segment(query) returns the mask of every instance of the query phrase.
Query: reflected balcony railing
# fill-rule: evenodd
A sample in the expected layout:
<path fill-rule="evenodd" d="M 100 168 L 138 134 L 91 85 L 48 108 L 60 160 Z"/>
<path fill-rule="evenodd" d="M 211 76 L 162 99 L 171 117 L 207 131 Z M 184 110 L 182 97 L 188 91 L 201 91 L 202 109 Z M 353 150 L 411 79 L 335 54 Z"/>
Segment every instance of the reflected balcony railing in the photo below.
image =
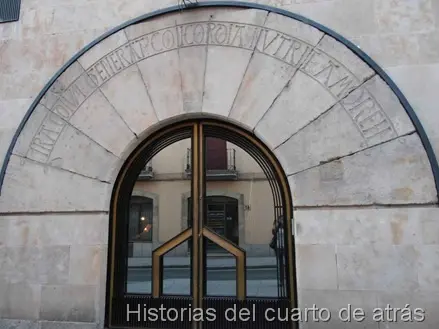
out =
<path fill-rule="evenodd" d="M 150 161 L 151 162 L 147 162 L 145 166 L 140 173 L 138 179 L 141 180 L 145 180 L 152 179 L 154 176 L 153 168 L 152 166 L 152 162 Z"/>
<path fill-rule="evenodd" d="M 236 165 L 236 150 L 233 148 L 229 148 L 225 154 L 226 158 L 210 157 L 207 153 L 206 162 L 206 173 L 207 179 L 212 180 L 234 180 L 238 178 L 238 173 Z M 192 149 L 188 148 L 186 153 L 185 164 L 185 168 L 184 170 L 186 175 L 189 176 L 192 174 Z"/>

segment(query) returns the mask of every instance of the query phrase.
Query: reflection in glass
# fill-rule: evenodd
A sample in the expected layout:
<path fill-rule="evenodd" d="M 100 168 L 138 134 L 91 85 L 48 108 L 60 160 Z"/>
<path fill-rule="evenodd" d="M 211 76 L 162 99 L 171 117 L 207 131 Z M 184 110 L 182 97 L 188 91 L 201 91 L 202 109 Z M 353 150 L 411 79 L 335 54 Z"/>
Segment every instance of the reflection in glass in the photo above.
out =
<path fill-rule="evenodd" d="M 285 295 L 285 258 L 279 247 L 283 247 L 283 237 L 277 240 L 275 248 L 270 248 L 270 243 L 273 237 L 278 237 L 279 233 L 275 224 L 275 220 L 283 210 L 275 207 L 272 190 L 268 179 L 261 167 L 246 151 L 223 139 L 215 138 L 207 138 L 205 159 L 206 167 L 206 186 L 205 215 L 204 222 L 207 227 L 229 242 L 245 250 L 246 254 L 246 288 L 248 297 L 279 297 Z M 225 296 L 236 297 L 236 281 L 237 275 L 235 258 L 222 248 L 209 241 L 207 245 L 207 296 Z"/>
<path fill-rule="evenodd" d="M 191 291 L 191 262 L 190 257 L 176 257 L 175 254 L 180 254 L 187 255 L 188 245 L 192 243 L 192 239 L 187 240 L 189 241 L 183 243 L 174 250 L 170 252 L 163 257 L 163 295 L 190 295 Z"/>
<path fill-rule="evenodd" d="M 186 168 L 186 151 L 191 145 L 191 139 L 186 139 L 168 146 L 157 154 L 149 161 L 145 160 L 145 167 L 139 175 L 132 191 L 129 208 L 127 212 L 128 238 L 127 280 L 126 291 L 130 294 L 152 294 L 153 282 L 152 256 L 155 250 L 172 239 L 191 225 L 191 209 L 188 209 L 187 216 L 182 216 L 182 207 L 185 207 L 182 196 L 190 194 L 191 186 L 191 180 L 183 174 Z M 167 295 L 190 295 L 191 265 L 190 251 L 187 240 L 178 246 L 172 244 L 172 248 L 163 254 L 162 283 L 162 294 Z"/>
<path fill-rule="evenodd" d="M 217 247 L 222 249 L 223 257 L 207 257 L 206 280 L 206 296 L 229 297 L 236 297 L 237 292 L 236 291 L 236 261 L 235 257 L 220 247 Z"/>

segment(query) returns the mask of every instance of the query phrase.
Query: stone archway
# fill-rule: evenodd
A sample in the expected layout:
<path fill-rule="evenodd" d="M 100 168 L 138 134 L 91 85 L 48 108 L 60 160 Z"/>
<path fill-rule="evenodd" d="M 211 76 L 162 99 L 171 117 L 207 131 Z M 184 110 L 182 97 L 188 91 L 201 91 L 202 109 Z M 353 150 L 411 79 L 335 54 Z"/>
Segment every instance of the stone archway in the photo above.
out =
<path fill-rule="evenodd" d="M 438 203 L 435 181 L 438 166 L 422 128 L 404 98 L 379 68 L 348 43 L 318 25 L 282 11 L 255 5 L 210 7 L 206 3 L 198 9 L 182 11 L 170 10 L 164 15 L 151 15 L 129 23 L 111 32 L 73 58 L 47 86 L 32 105 L 12 144 L 3 169 L 0 208 L 4 215 L 25 214 L 25 231 L 30 228 L 38 247 L 30 247 L 29 240 L 21 242 L 26 254 L 10 251 L 11 262 L 0 269 L 7 276 L 17 276 L 41 288 L 41 298 L 34 301 L 39 307 L 39 320 L 103 322 L 106 268 L 106 238 L 101 236 L 83 243 L 72 237 L 57 241 L 52 219 L 41 215 L 103 218 L 108 215 L 112 187 L 122 163 L 132 149 L 151 133 L 170 121 L 192 116 L 212 116 L 231 121 L 256 133 L 277 155 L 289 177 L 295 204 L 298 235 L 299 289 L 313 289 L 311 293 L 303 292 L 303 304 L 316 296 L 342 296 L 348 291 L 361 299 L 365 290 L 379 291 L 397 300 L 395 293 L 428 290 L 431 273 L 424 269 L 420 275 L 415 265 L 420 261 L 414 245 L 428 243 L 428 236 L 412 236 L 407 230 L 421 232 L 432 214 L 437 215 L 437 209 L 420 208 Z M 374 258 L 371 269 L 359 268 L 354 259 L 367 259 Z M 24 219 L 8 217 L 10 227 L 20 232 Z M 385 273 L 391 268 L 402 274 L 387 283 Z M 77 236 L 88 227 L 78 227 L 69 219 L 65 225 L 75 227 Z M 90 259 L 99 264 L 91 274 L 86 266 Z M 89 249 L 90 243 L 101 246 L 98 256 Z M 71 295 L 70 305 L 58 303 L 64 295 Z M 49 275 L 43 268 L 53 269 L 60 261 L 63 265 Z M 80 315 L 68 312 L 81 304 Z M 36 265 L 29 260 L 36 255 L 42 261 Z M 324 278 L 319 276 L 321 266 L 325 266 Z M 377 205 L 392 209 L 378 209 Z"/>

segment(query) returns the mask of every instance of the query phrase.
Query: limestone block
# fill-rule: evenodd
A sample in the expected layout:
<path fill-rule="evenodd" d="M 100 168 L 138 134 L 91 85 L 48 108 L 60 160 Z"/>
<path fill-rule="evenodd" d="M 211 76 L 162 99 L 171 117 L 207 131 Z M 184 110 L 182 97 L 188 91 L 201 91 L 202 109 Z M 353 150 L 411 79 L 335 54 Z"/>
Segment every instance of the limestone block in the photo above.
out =
<path fill-rule="evenodd" d="M 4 247 L 7 243 L 8 234 L 9 226 L 9 219 L 6 217 L 0 216 L 0 249 L 3 245 Z"/>
<path fill-rule="evenodd" d="M 12 329 L 10 328 L 17 329 L 40 329 L 40 325 L 38 321 L 25 320 L 5 319 L 0 319 L 0 328 L 3 329 Z"/>
<path fill-rule="evenodd" d="M 419 272 L 418 277 L 421 290 L 430 291 L 439 291 L 439 245 L 432 245 L 430 246 L 417 246 L 417 250 L 419 254 L 418 265 L 417 267 Z"/>
<path fill-rule="evenodd" d="M 149 13 L 159 9 L 165 8 L 176 5 L 176 2 L 173 0 L 151 1 L 134 0 L 130 1 L 109 0 L 104 3 L 108 6 L 110 6 L 117 15 L 119 21 L 123 22 L 127 20 L 131 19 L 145 13 Z"/>
<path fill-rule="evenodd" d="M 159 120 L 163 120 L 182 113 L 183 111 L 183 100 L 179 60 L 178 51 L 173 51 L 171 52 L 167 52 L 158 56 L 151 57 L 138 63 L 141 72 Z"/>
<path fill-rule="evenodd" d="M 422 232 L 423 240 L 424 244 L 431 245 L 429 244 L 439 245 L 439 223 L 437 219 L 439 215 L 437 210 L 435 209 L 431 209 L 427 216 L 424 217 L 422 223 Z"/>
<path fill-rule="evenodd" d="M 3 277 L 9 280 L 10 283 L 21 283 L 26 282 L 36 284 L 57 284 L 66 283 L 68 279 L 69 263 L 69 258 L 70 252 L 68 246 L 50 246 L 46 247 L 8 247 L 5 249 L 6 257 L 0 270 Z"/>
<path fill-rule="evenodd" d="M 289 181 L 293 192 L 293 198 L 296 206 L 309 205 L 335 205 L 364 204 L 421 203 L 438 202 L 430 165 L 418 135 L 412 134 L 357 153 L 351 156 L 345 157 L 296 174 L 289 177 Z"/>
<path fill-rule="evenodd" d="M 153 37 L 153 32 L 159 31 L 163 29 L 169 29 L 175 27 L 178 17 L 182 15 L 181 13 L 174 13 L 169 15 L 158 17 L 152 18 L 140 23 L 129 26 L 124 30 L 128 40 L 132 42 L 133 49 L 143 50 L 142 53 L 160 52 L 164 50 L 164 48 L 154 46 L 152 41 Z M 157 33 L 155 39 L 157 45 Z M 133 44 L 137 43 L 139 45 L 137 47 Z"/>
<path fill-rule="evenodd" d="M 99 144 L 117 156 L 123 153 L 125 147 L 136 137 L 123 120 L 119 114 L 100 91 L 97 91 L 85 101 L 71 118 L 70 123 Z M 117 134 L 113 133 L 117 130 Z"/>
<path fill-rule="evenodd" d="M 378 295 L 378 307 L 380 310 L 384 310 L 384 317 L 385 321 L 380 322 L 380 326 L 391 329 L 430 329 L 437 328 L 439 324 L 439 318 L 437 311 L 439 308 L 439 301 L 438 294 L 430 291 L 426 292 L 412 292 L 408 293 L 402 292 L 383 292 Z M 411 316 L 407 316 L 407 313 L 400 311 L 396 313 L 397 308 L 404 309 L 402 308 L 408 307 L 411 311 Z M 386 317 L 386 307 L 391 309 L 388 315 Z M 419 310 L 414 314 L 415 309 Z M 383 312 L 377 312 L 378 315 Z"/>
<path fill-rule="evenodd" d="M 265 23 L 265 27 L 275 30 L 279 31 L 288 35 L 293 38 L 296 38 L 307 43 L 311 45 L 316 45 L 320 40 L 323 36 L 323 32 L 309 25 L 282 15 L 276 14 L 270 12 Z"/>
<path fill-rule="evenodd" d="M 9 282 L 3 278 L 1 276 L 0 279 L 0 292 L 1 296 L 6 296 L 8 291 L 9 286 Z M 3 318 L 8 311 L 8 304 L 6 298 L 1 298 L 0 301 L 0 318 Z M 3 253 L 4 248 L 0 246 L 0 256 L 4 257 L 4 251 Z M 1 262 L 0 260 L 0 265 L 2 265 L 3 259 Z M 1 325 L 0 323 L 0 327 L 1 329 Z"/>
<path fill-rule="evenodd" d="M 321 0 L 295 0 L 294 3 L 284 6 L 283 8 L 302 15 L 338 32 L 347 37 L 358 35 L 375 34 L 377 30 L 375 22 L 375 10 L 373 2 L 360 0 L 335 0 L 331 1 Z"/>
<path fill-rule="evenodd" d="M 1 295 L 2 302 L 0 302 L 0 317 L 5 318 L 27 320 L 37 320 L 39 317 L 39 313 L 41 294 L 41 286 L 39 285 L 24 283 L 6 283 L 5 287 L 1 279 L 0 282 L 0 290 L 3 290 Z"/>
<path fill-rule="evenodd" d="M 324 163 L 331 159 L 335 159 L 342 156 L 350 154 L 365 148 L 367 144 L 352 121 L 350 117 L 346 112 L 341 105 L 337 104 L 331 109 L 320 116 L 314 121 L 295 134 L 289 139 L 275 150 L 275 153 L 281 161 L 288 166 L 284 168 L 288 174 L 297 173 Z M 275 126 L 272 131 L 276 131 Z"/>
<path fill-rule="evenodd" d="M 400 136 L 414 131 L 414 127 L 407 113 L 402 106 L 398 98 L 383 80 L 379 76 L 375 76 L 363 84 L 363 86 L 353 91 L 350 95 L 343 99 L 341 103 L 346 110 L 355 118 L 355 122 L 361 130 L 369 145 L 372 145 L 386 141 L 396 136 Z M 388 122 L 384 126 L 384 121 Z"/>
<path fill-rule="evenodd" d="M 2 164 L 4 158 L 9 147 L 16 130 L 25 114 L 31 103 L 31 99 L 16 99 L 18 100 L 4 101 L 0 101 L 0 164 Z"/>
<path fill-rule="evenodd" d="M 100 271 L 98 280 L 97 293 L 97 299 L 98 303 L 97 310 L 98 321 L 97 322 L 103 325 L 105 321 L 105 307 L 106 303 L 107 285 L 107 273 L 108 245 L 101 245 L 100 262 Z"/>
<path fill-rule="evenodd" d="M 413 107 L 428 136 L 437 155 L 439 154 L 439 116 L 436 115 L 437 107 L 434 102 L 437 98 L 437 89 L 436 87 L 439 83 L 439 65 L 420 65 L 416 66 L 403 66 L 387 69 L 389 74 L 407 98 Z"/>
<path fill-rule="evenodd" d="M 5 268 L 6 268 L 7 263 L 6 262 L 6 257 L 8 250 L 8 249 L 5 245 L 1 245 L 3 246 L 0 246 L 0 254 L 1 258 L 0 259 L 0 271 Z M 4 289 L 9 282 L 1 276 L 2 280 L 6 281 L 5 282 L 1 281 L 0 283 L 0 287 L 3 287 Z M 1 289 L 3 288 L 0 288 Z"/>
<path fill-rule="evenodd" d="M 11 39 L 19 39 L 20 35 L 20 26 L 14 22 L 10 22 L 6 23 L 3 22 L 0 26 L 0 41 L 5 41 Z"/>
<path fill-rule="evenodd" d="M 119 159 L 78 130 L 69 124 L 58 115 L 48 110 L 40 104 L 33 112 L 18 140 L 14 150 L 14 154 L 51 166 L 60 168 L 104 181 L 110 180 L 110 174 L 117 163 Z"/>
<path fill-rule="evenodd" d="M 184 112 L 202 112 L 204 81 L 206 64 L 207 54 L 207 46 L 200 46 L 198 47 L 192 47 L 182 48 L 178 50 L 180 71 L 181 75 L 182 86 L 183 108 Z"/>
<path fill-rule="evenodd" d="M 227 116 L 237 93 L 251 57 L 251 53 L 249 50 L 223 47 L 211 46 L 208 49 L 205 79 L 203 106 L 203 112 L 211 113 L 220 115 Z M 229 61 L 225 62 L 227 58 L 233 58 L 233 61 Z"/>
<path fill-rule="evenodd" d="M 22 74 L 25 72 L 31 72 L 36 70 L 53 69 L 61 67 L 77 49 L 77 44 L 75 44 L 75 38 L 70 39 L 64 35 L 55 35 L 50 37 L 41 35 L 35 38 L 24 41 L 20 40 L 12 40 L 2 43 L 2 74 Z M 56 50 L 56 43 L 59 48 Z"/>
<path fill-rule="evenodd" d="M 69 322 L 49 321 L 41 321 L 40 323 L 41 329 L 95 329 L 100 327 L 97 327 L 96 323 L 79 323 Z"/>
<path fill-rule="evenodd" d="M 209 9 L 209 11 L 213 21 L 234 22 L 241 24 L 249 24 L 262 26 L 267 18 L 268 14 L 266 11 L 256 9 L 238 8 L 216 8 L 214 9 Z"/>
<path fill-rule="evenodd" d="M 7 229 L 7 234 L 4 241 L 6 246 L 11 247 L 41 247 L 45 245 L 46 241 L 42 241 L 42 237 L 40 231 L 41 221 L 38 217 L 28 216 L 30 217 L 22 216 L 9 216 L 3 217 L 3 221 L 4 221 L 8 224 Z"/>
<path fill-rule="evenodd" d="M 98 282 L 100 271 L 101 259 L 101 255 L 102 249 L 98 246 L 71 246 L 70 249 L 69 281 L 69 284 L 86 285 L 96 285 Z"/>
<path fill-rule="evenodd" d="M 53 74 L 53 70 L 43 69 L 37 72 L 28 72 L 25 77 L 20 75 L 4 74 L 0 75 L 0 96 L 3 101 L 14 99 L 22 99 L 34 97 L 44 86 L 47 81 Z"/>
<path fill-rule="evenodd" d="M 254 128 L 276 98 L 282 91 L 293 76 L 296 70 L 296 68 L 283 62 L 260 53 L 254 53 L 242 82 L 234 103 L 229 116 L 233 119 L 238 121 L 250 128 Z"/>
<path fill-rule="evenodd" d="M 310 309 L 314 306 L 319 309 L 328 309 L 332 318 L 328 321 L 324 322 L 317 318 L 315 322 L 311 311 L 308 315 L 308 321 L 303 322 L 301 328 L 306 329 L 322 328 L 339 329 L 348 329 L 352 328 L 365 329 L 379 329 L 379 323 L 374 321 L 371 314 L 377 306 L 377 293 L 373 292 L 363 291 L 315 290 L 311 289 L 300 289 L 298 293 L 299 301 L 299 307 L 304 314 L 306 308 Z M 326 312 L 322 312 L 323 319 L 328 316 Z M 350 320 L 342 321 L 342 319 L 346 319 L 350 312 Z M 353 315 L 355 310 L 357 317 L 355 321 Z M 356 309 L 360 309 L 364 312 L 356 311 Z M 362 320 L 361 314 L 364 316 L 364 320 Z"/>
<path fill-rule="evenodd" d="M 68 61 L 73 55 L 97 36 L 95 31 L 81 31 L 79 32 L 71 32 L 63 34 L 57 34 L 49 36 L 38 36 L 29 39 L 25 42 L 18 40 L 13 40 L 9 41 L 2 54 L 2 73 L 0 83 L 0 98 L 3 100 L 28 98 L 35 97 L 58 69 Z"/>
<path fill-rule="evenodd" d="M 430 242 L 435 242 L 436 237 L 433 237 L 439 226 L 435 221 L 439 213 L 438 208 L 396 208 L 392 209 L 354 209 L 332 210 L 295 210 L 295 219 L 297 227 L 296 244 L 311 244 L 360 245 L 378 244 L 385 245 L 421 245 Z"/>
<path fill-rule="evenodd" d="M 87 70 L 104 57 L 115 49 L 120 47 L 127 43 L 127 38 L 123 30 L 108 37 L 90 49 L 83 55 L 78 59 L 79 62 L 85 70 Z M 121 60 L 118 56 L 114 56 L 111 65 L 109 61 L 105 62 L 101 62 L 104 67 L 101 69 L 106 70 L 113 69 L 119 67 L 115 65 L 119 60 L 119 66 Z"/>
<path fill-rule="evenodd" d="M 57 321 L 86 322 L 94 322 L 96 318 L 95 313 L 95 286 L 85 285 L 48 285 L 42 287 L 41 303 L 40 320 Z M 69 295 L 69 299 L 65 297 Z"/>
<path fill-rule="evenodd" d="M 332 95 L 328 92 L 316 81 L 310 78 L 302 72 L 298 71 L 282 93 L 279 96 L 255 128 L 255 133 L 274 149 L 281 144 L 332 106 L 336 101 Z"/>
<path fill-rule="evenodd" d="M 67 68 L 51 86 L 42 98 L 40 103 L 66 120 L 70 119 L 80 105 L 94 92 L 97 86 L 86 73 L 81 65 L 76 61 Z"/>
<path fill-rule="evenodd" d="M 21 27 L 21 34 L 22 38 L 31 38 L 40 35 L 48 35 L 66 33 L 73 31 L 80 31 L 107 28 L 116 25 L 118 21 L 116 13 L 103 3 L 93 1 L 86 2 L 82 1 L 71 3 L 73 2 L 59 1 L 53 1 L 51 3 L 29 6 L 27 2 L 25 6 L 22 6 L 22 11 L 20 19 Z"/>
<path fill-rule="evenodd" d="M 391 246 L 376 244 L 370 244 L 367 249 L 363 246 L 337 246 L 337 258 L 338 280 L 340 290 L 368 290 L 405 291 L 413 291 L 419 288 L 418 277 L 418 271 L 415 265 L 419 258 L 415 248 L 409 245 L 401 246 Z"/>
<path fill-rule="evenodd" d="M 258 39 L 261 32 L 261 28 L 267 16 L 266 12 L 257 10 L 239 9 L 229 9 L 225 10 L 218 10 L 212 11 L 212 24 L 213 30 L 209 42 L 205 78 L 203 106 L 203 112 L 226 116 L 228 115 L 238 92 L 251 57 L 252 52 L 255 48 Z M 227 58 L 234 58 L 228 62 Z"/>
<path fill-rule="evenodd" d="M 390 67 L 402 65 L 417 64 L 419 61 L 421 56 L 423 56 L 419 49 L 418 42 L 418 35 L 398 34 L 379 34 L 377 35 L 364 35 L 352 38 L 352 42 L 357 45 L 367 54 L 380 65 L 386 67 Z"/>
<path fill-rule="evenodd" d="M 302 289 L 337 289 L 337 273 L 335 249 L 335 245 L 298 245 L 296 248 L 296 255 L 297 259 L 296 261 L 298 286 Z"/>
<path fill-rule="evenodd" d="M 12 155 L 5 178 L 2 193 L 0 197 L 0 209 L 4 212 L 47 211 L 101 210 L 108 211 L 109 196 L 111 188 L 109 184 L 75 174 L 62 170 L 21 158 Z"/>
<path fill-rule="evenodd" d="M 116 75 L 101 86 L 101 91 L 113 106 L 134 133 L 139 134 L 158 121 L 153 107 L 141 75 L 136 64 Z"/>
<path fill-rule="evenodd" d="M 325 113 L 293 136 L 275 151 L 288 165 L 287 173 L 295 173 L 328 161 L 332 159 L 339 158 L 377 144 L 382 143 L 396 137 L 413 132 L 414 128 L 412 123 L 396 96 L 380 77 L 375 76 L 360 87 L 352 92 L 332 109 Z"/>
<path fill-rule="evenodd" d="M 234 104 L 231 110 L 230 117 L 237 120 L 241 121 L 246 125 L 253 128 L 272 104 L 293 76 L 296 71 L 304 62 L 320 39 L 322 34 L 314 29 L 304 27 L 298 22 L 294 22 L 288 28 L 286 21 L 275 15 L 267 20 L 266 28 L 260 31 L 253 56 L 243 80 Z M 279 33 L 278 28 L 284 30 Z M 305 41 L 300 40 L 301 37 Z"/>
<path fill-rule="evenodd" d="M 92 246 L 106 244 L 108 241 L 108 215 L 95 215 L 77 214 L 73 213 L 68 215 L 37 215 L 15 216 L 0 217 L 0 223 L 4 223 L 8 226 L 7 237 L 3 240 L 5 245 L 11 247 L 25 247 L 62 246 Z"/>
<path fill-rule="evenodd" d="M 418 38 L 419 46 L 419 50 L 422 63 L 439 63 L 439 31 L 436 29 L 435 31 L 430 33 L 420 34 Z M 439 13 L 438 16 L 439 18 Z"/>
<path fill-rule="evenodd" d="M 410 1 L 409 2 L 401 0 L 394 1 L 388 0 L 384 0 L 376 3 L 375 5 L 377 26 L 380 32 L 391 33 L 399 33 L 428 31 L 434 29 L 434 15 L 432 9 L 432 1 L 428 0 Z"/>
<path fill-rule="evenodd" d="M 438 28 L 439 28 L 439 3 L 436 1 L 432 1 L 431 3 L 433 8 L 433 12 L 435 19 L 436 24 L 435 27 Z"/>
<path fill-rule="evenodd" d="M 303 65 L 301 70 L 318 80 L 322 84 L 339 99 L 344 98 L 352 90 L 374 75 L 374 71 L 347 47 L 330 36 L 325 35 Z"/>

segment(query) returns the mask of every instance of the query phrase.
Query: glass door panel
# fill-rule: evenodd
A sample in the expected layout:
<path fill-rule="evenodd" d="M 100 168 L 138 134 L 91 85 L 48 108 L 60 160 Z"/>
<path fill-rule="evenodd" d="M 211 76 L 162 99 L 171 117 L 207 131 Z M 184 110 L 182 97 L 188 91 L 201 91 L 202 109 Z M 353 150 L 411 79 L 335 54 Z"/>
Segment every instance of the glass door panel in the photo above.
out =
<path fill-rule="evenodd" d="M 189 245 L 192 240 L 189 235 L 185 241 L 180 241 L 179 235 L 192 227 L 192 208 L 188 209 L 188 220 L 182 220 L 181 211 L 177 205 L 181 204 L 182 195 L 191 190 L 191 177 L 181 177 L 181 173 L 185 171 L 185 165 L 186 149 L 191 146 L 191 137 L 174 143 L 161 150 L 151 160 L 145 159 L 145 169 L 141 171 L 131 191 L 130 206 L 128 217 L 128 248 L 126 293 L 131 294 L 155 294 L 154 287 L 163 295 L 180 296 L 191 296 L 191 257 Z M 162 253 L 159 264 L 160 270 L 153 268 L 154 257 L 158 252 Z M 169 161 L 170 156 L 181 161 Z"/>

